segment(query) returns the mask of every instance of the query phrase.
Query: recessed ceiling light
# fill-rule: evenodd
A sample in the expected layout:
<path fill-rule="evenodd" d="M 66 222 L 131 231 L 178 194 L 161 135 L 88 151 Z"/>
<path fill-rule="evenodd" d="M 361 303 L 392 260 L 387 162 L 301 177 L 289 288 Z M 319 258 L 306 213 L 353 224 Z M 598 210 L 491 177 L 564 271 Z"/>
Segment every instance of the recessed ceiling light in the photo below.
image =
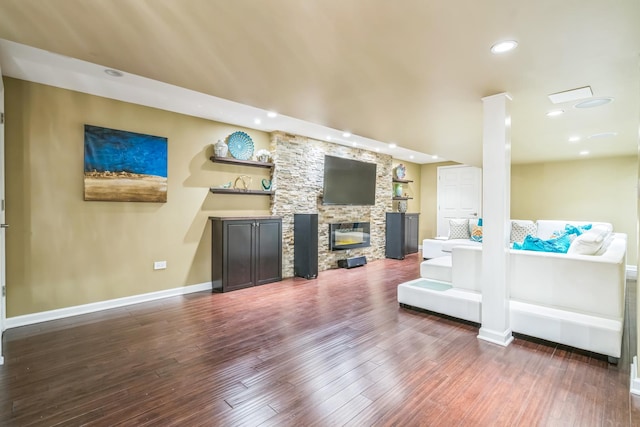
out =
<path fill-rule="evenodd" d="M 254 123 L 257 124 L 261 124 L 261 120 L 260 118 L 256 118 L 255 120 L 254 118 Z"/>
<path fill-rule="evenodd" d="M 566 111 L 563 110 L 553 110 L 548 112 L 545 114 L 549 117 L 555 117 L 561 115 Z"/>
<path fill-rule="evenodd" d="M 393 143 L 391 143 L 387 146 L 389 146 L 389 148 L 393 149 L 397 147 L 397 144 Z"/>
<path fill-rule="evenodd" d="M 356 141 L 355 143 L 354 141 L 352 144 L 353 147 L 356 147 L 357 145 Z"/>
<path fill-rule="evenodd" d="M 587 150 L 583 150 L 579 152 L 579 155 L 584 156 L 589 155 L 590 152 Z"/>
<path fill-rule="evenodd" d="M 503 41 L 495 43 L 491 48 L 491 52 L 495 54 L 498 54 L 507 52 L 512 50 L 516 48 L 518 44 L 515 40 L 506 40 L 508 41 Z"/>
<path fill-rule="evenodd" d="M 270 118 L 274 118 L 278 116 L 278 114 L 276 112 L 270 111 L 267 114 L 267 116 Z"/>
<path fill-rule="evenodd" d="M 548 95 L 548 97 L 552 103 L 556 104 L 574 101 L 581 99 L 590 98 L 593 96 L 593 93 L 590 86 L 579 88 L 556 93 Z"/>
<path fill-rule="evenodd" d="M 588 138 L 591 139 L 605 138 L 617 136 L 617 132 L 601 132 L 603 133 L 598 133 L 590 135 Z"/>
<path fill-rule="evenodd" d="M 108 75 L 114 77 L 122 77 L 123 75 L 123 73 L 119 71 L 112 69 L 105 69 L 104 72 Z"/>
<path fill-rule="evenodd" d="M 327 136 L 326 139 L 326 140 L 331 141 L 332 139 L 332 137 L 331 136 Z"/>
<path fill-rule="evenodd" d="M 432 155 L 432 159 L 436 159 L 439 157 L 436 155 Z"/>
<path fill-rule="evenodd" d="M 376 148 L 375 150 L 376 152 L 380 152 L 380 148 Z"/>
<path fill-rule="evenodd" d="M 573 136 L 569 137 L 568 141 L 571 142 L 577 142 L 581 140 L 581 137 L 579 136 Z"/>
<path fill-rule="evenodd" d="M 352 135 L 351 134 L 350 132 L 344 132 L 342 135 L 343 137 L 348 138 Z"/>
<path fill-rule="evenodd" d="M 409 157 L 410 159 L 414 159 L 415 156 L 414 155 L 410 155 Z"/>
<path fill-rule="evenodd" d="M 574 108 L 592 108 L 597 107 L 608 104 L 609 103 L 613 101 L 613 98 L 607 98 L 609 97 L 605 98 L 595 98 L 583 101 L 578 103 L 574 105 Z"/>

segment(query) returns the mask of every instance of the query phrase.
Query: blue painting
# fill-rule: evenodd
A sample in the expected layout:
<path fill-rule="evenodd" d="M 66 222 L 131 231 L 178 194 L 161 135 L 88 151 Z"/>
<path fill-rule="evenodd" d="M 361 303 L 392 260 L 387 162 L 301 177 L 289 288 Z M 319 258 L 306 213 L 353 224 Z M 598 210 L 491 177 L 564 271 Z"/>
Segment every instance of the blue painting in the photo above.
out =
<path fill-rule="evenodd" d="M 167 138 L 89 125 L 85 125 L 84 136 L 84 200 L 92 201 L 167 202 Z"/>

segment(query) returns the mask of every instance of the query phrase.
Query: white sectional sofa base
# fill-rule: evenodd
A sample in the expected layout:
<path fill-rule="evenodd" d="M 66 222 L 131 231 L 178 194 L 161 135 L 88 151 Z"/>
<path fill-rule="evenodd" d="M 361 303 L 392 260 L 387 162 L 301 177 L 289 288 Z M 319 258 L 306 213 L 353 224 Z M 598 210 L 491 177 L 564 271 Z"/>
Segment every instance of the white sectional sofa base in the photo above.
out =
<path fill-rule="evenodd" d="M 624 314 L 626 278 L 626 234 L 614 233 L 614 238 L 605 253 L 601 255 L 585 255 L 536 252 L 511 249 L 509 279 L 511 328 L 513 332 L 609 356 L 610 361 L 614 362 L 620 357 Z M 474 322 L 481 323 L 481 303 L 482 251 L 481 246 L 459 246 L 451 247 L 451 256 L 438 257 L 424 261 L 421 266 L 422 279 L 440 281 L 451 284 L 451 289 L 440 291 L 411 287 L 411 281 L 398 286 L 398 300 L 401 304 L 419 308 Z M 572 221 L 556 221 L 544 220 L 538 230 L 544 234 L 567 223 L 577 224 Z M 451 281 L 443 280 L 448 265 L 451 273 Z M 472 308 L 465 308 L 472 301 Z"/>
<path fill-rule="evenodd" d="M 449 287 L 447 290 L 436 290 L 415 286 L 421 282 L 431 281 L 427 279 L 422 278 L 400 284 L 397 291 L 398 302 L 402 305 L 418 308 L 450 316 L 479 324 L 481 320 L 481 294 L 463 291 Z M 440 282 L 432 281 L 433 282 L 447 284 L 444 282 Z"/>

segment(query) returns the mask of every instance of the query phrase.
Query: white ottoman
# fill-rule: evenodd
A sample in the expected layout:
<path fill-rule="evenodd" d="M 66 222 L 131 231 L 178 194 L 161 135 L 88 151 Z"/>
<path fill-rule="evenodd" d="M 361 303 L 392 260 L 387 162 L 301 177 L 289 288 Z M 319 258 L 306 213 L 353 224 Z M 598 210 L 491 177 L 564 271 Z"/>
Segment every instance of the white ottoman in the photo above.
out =
<path fill-rule="evenodd" d="M 421 277 L 434 280 L 451 283 L 452 279 L 452 259 L 451 254 L 447 256 L 443 256 L 426 260 L 421 263 L 420 270 Z"/>

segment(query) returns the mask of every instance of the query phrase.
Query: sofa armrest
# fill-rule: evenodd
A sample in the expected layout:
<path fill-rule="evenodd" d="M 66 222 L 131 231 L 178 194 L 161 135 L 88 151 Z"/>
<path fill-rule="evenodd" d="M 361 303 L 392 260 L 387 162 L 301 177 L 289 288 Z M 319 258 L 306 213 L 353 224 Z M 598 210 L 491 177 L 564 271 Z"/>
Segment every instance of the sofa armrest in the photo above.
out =
<path fill-rule="evenodd" d="M 452 287 L 477 292 L 481 292 L 482 256 L 482 246 L 458 246 L 452 248 Z"/>

